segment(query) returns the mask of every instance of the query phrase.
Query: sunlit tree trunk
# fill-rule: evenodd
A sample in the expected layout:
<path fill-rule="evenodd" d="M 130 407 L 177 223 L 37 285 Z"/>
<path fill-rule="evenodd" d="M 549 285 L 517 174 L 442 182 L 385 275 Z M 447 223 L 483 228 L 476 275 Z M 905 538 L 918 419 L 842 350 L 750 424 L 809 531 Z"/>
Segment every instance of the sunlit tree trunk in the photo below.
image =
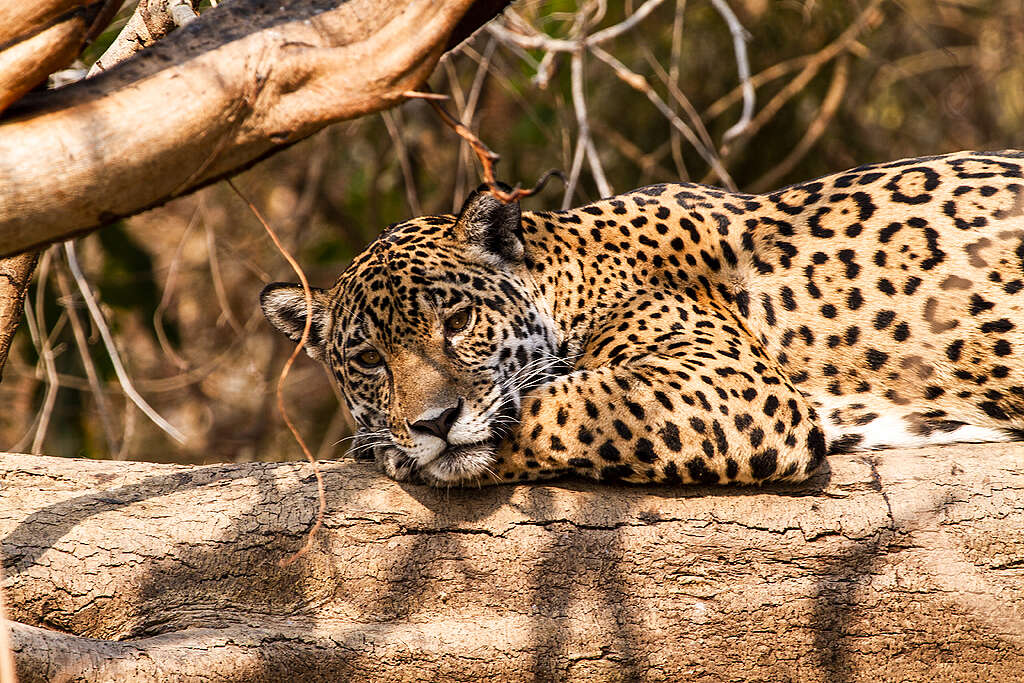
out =
<path fill-rule="evenodd" d="M 17 664 L 23 681 L 167 681 L 458 680 L 462 681 L 581 680 L 722 681 L 1015 680 L 1024 668 L 1024 446 L 982 445 L 832 456 L 831 471 L 800 488 L 647 488 L 578 483 L 444 491 L 397 484 L 356 463 L 327 463 L 328 516 L 311 552 L 286 569 L 276 563 L 300 546 L 317 510 L 316 488 L 307 465 L 291 463 L 188 467 L 17 456 L 0 456 L 0 534 Z"/>

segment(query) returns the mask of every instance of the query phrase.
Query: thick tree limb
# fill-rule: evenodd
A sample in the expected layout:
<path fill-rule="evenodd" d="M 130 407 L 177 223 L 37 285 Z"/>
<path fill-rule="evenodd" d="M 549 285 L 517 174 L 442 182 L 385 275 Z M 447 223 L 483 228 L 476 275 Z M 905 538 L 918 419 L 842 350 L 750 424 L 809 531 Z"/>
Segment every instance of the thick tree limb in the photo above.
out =
<path fill-rule="evenodd" d="M 72 62 L 81 51 L 111 20 L 124 0 L 47 0 L 24 2 L 17 0 L 0 0 L 0 96 L 0 112 L 46 79 L 49 74 Z"/>
<path fill-rule="evenodd" d="M 325 463 L 329 512 L 316 549 L 289 569 L 275 563 L 299 546 L 317 510 L 315 487 L 304 463 L 186 467 L 18 456 L 0 456 L 0 523 L 6 595 L 13 620 L 15 653 L 22 681 L 466 680 L 566 679 L 828 681 L 879 680 L 1014 680 L 1024 666 L 1024 445 L 981 445 L 832 456 L 831 471 L 805 487 L 785 489 L 624 488 L 585 483 L 443 491 L 396 484 L 355 463 Z"/>
<path fill-rule="evenodd" d="M 0 112 L 45 80 L 50 73 L 70 63 L 88 42 L 92 40 L 112 18 L 123 1 L 119 0 L 41 0 L 37 2 L 8 2 L 0 4 Z M 21 319 L 23 301 L 38 255 L 34 251 L 0 260 L 0 378 L 6 362 L 11 342 Z"/>
<path fill-rule="evenodd" d="M 96 14 L 100 8 L 107 4 L 108 0 L 37 0 L 33 2 L 4 1 L 0 6 L 0 50 L 5 49 L 11 45 L 43 31 L 48 27 L 66 20 L 69 16 L 89 12 Z"/>
<path fill-rule="evenodd" d="M 428 76 L 454 32 L 469 33 L 461 18 L 473 4 L 472 0 L 412 0 L 396 3 L 373 0 L 323 1 L 311 0 L 233 0 L 209 11 L 127 62 L 96 77 L 53 93 L 27 109 L 21 106 L 0 128 L 0 179 L 6 190 L 0 197 L 0 257 L 82 233 L 187 192 L 233 172 L 334 122 L 391 107 Z M 486 9 L 498 9 L 503 2 L 486 2 Z"/>

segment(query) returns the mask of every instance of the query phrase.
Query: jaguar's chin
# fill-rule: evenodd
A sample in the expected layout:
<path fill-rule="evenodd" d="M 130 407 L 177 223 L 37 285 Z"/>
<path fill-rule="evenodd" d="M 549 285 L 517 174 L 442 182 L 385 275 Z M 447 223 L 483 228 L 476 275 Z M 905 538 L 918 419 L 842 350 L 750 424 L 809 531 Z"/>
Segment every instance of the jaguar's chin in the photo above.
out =
<path fill-rule="evenodd" d="M 496 460 L 496 445 L 494 441 L 489 440 L 476 443 L 450 446 L 438 456 L 422 466 L 419 473 L 425 483 L 435 486 L 465 485 L 482 479 L 487 475 L 493 472 L 492 468 Z"/>

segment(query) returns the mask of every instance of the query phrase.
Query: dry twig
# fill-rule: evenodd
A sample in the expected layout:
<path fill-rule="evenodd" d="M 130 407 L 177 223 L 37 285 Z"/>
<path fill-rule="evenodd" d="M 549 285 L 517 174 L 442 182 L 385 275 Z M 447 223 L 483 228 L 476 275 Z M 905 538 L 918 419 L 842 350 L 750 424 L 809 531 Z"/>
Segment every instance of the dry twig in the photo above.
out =
<path fill-rule="evenodd" d="M 737 189 L 735 183 L 714 151 L 705 147 L 691 127 L 686 124 L 664 101 L 650 86 L 645 77 L 629 69 L 616 58 L 599 47 L 595 46 L 590 49 L 596 57 L 610 66 L 618 77 L 624 82 L 645 95 L 669 122 L 681 132 L 709 165 L 712 172 L 716 174 L 727 188 L 733 191 Z"/>
<path fill-rule="evenodd" d="M 751 37 L 741 24 L 725 0 L 711 0 L 712 4 L 727 24 L 732 35 L 734 49 L 743 97 L 743 106 L 740 119 L 723 134 L 723 142 L 727 143 L 744 133 L 751 120 L 755 104 L 755 92 L 750 80 L 750 69 L 745 42 Z"/>
<path fill-rule="evenodd" d="M 407 147 L 393 111 L 388 110 L 381 112 L 381 117 L 394 146 L 402 174 L 406 200 L 412 215 L 417 216 L 422 214 L 421 206 L 416 188 L 416 183 L 410 161 Z"/>
<path fill-rule="evenodd" d="M 822 135 L 837 111 L 847 87 L 849 56 L 844 54 L 837 59 L 834 75 L 828 91 L 815 118 L 807 128 L 801 139 L 782 161 L 751 184 L 750 191 L 759 192 L 773 189 L 796 165 L 810 150 Z"/>
<path fill-rule="evenodd" d="M 574 110 L 576 115 L 578 140 L 576 152 L 574 156 L 573 169 L 566 190 L 562 208 L 568 209 L 579 172 L 579 164 L 584 156 L 590 161 L 590 168 L 601 197 L 610 196 L 614 193 L 606 178 L 590 133 L 584 89 L 583 74 L 583 51 L 574 53 L 571 58 L 571 86 Z"/>
<path fill-rule="evenodd" d="M 52 344 L 53 332 L 47 333 L 44 314 L 43 300 L 46 288 L 52 257 L 52 250 L 47 249 L 38 263 L 37 276 L 37 290 L 35 314 L 30 307 L 25 307 L 25 318 L 31 329 L 37 330 L 34 337 L 38 338 L 38 349 L 40 358 L 46 373 L 47 387 L 42 407 L 39 412 L 34 436 L 31 447 L 31 453 L 41 454 L 60 385 L 56 376 L 55 355 Z M 58 330 L 55 324 L 54 331 Z"/>
<path fill-rule="evenodd" d="M 153 315 L 153 325 L 158 343 L 165 354 L 180 371 L 188 368 L 190 364 L 173 349 L 167 337 L 163 321 L 164 315 L 169 305 L 175 289 L 176 279 L 183 249 L 188 235 L 200 218 L 204 199 L 200 194 L 199 202 L 183 232 L 171 259 L 161 297 Z"/>
<path fill-rule="evenodd" d="M 672 79 L 655 57 L 647 46 L 641 46 L 646 60 L 654 73 L 664 85 L 675 102 L 684 111 L 691 122 L 693 130 L 701 141 L 706 152 L 711 155 L 720 158 L 720 154 L 716 151 L 716 146 L 699 113 L 679 86 L 676 79 Z M 672 129 L 675 134 L 679 132 L 673 125 Z"/>
<path fill-rule="evenodd" d="M 606 176 L 590 132 L 583 81 L 584 54 L 590 49 L 597 56 L 598 46 L 622 35 L 636 27 L 656 9 L 665 0 L 648 0 L 623 21 L 589 35 L 580 35 L 572 40 L 557 39 L 539 32 L 522 19 L 516 22 L 518 26 L 530 31 L 529 35 L 513 31 L 497 22 L 488 23 L 488 32 L 504 44 L 523 49 L 542 49 L 547 53 L 541 63 L 537 64 L 538 76 L 545 85 L 554 59 L 550 56 L 555 53 L 570 53 L 571 83 L 572 98 L 577 127 L 577 139 L 573 155 L 570 173 L 563 200 L 562 209 L 568 208 L 573 199 L 584 160 L 588 161 L 591 173 L 601 196 L 609 196 L 614 192 Z M 597 24 L 604 16 L 606 8 L 603 3 L 598 3 L 593 16 L 588 20 L 583 16 L 585 12 L 577 13 L 570 34 L 582 33 L 586 25 Z M 510 12 L 506 15 L 514 19 L 518 16 Z"/>
<path fill-rule="evenodd" d="M 680 74 L 680 67 L 683 39 L 683 29 L 686 0 L 677 0 L 673 21 L 672 38 L 670 53 L 670 62 L 667 82 L 674 84 L 678 83 Z M 680 179 L 689 181 L 689 174 L 682 156 L 682 148 L 680 132 L 673 126 L 670 130 L 671 153 Z"/>
<path fill-rule="evenodd" d="M 666 155 L 671 153 L 670 142 L 651 152 L 646 152 L 621 132 L 610 126 L 597 118 L 590 124 L 596 134 L 614 147 L 617 152 L 637 166 L 641 173 L 641 182 L 655 178 L 672 178 L 673 172 L 667 167 L 660 162 Z"/>
<path fill-rule="evenodd" d="M 847 50 L 867 24 L 879 19 L 878 7 L 885 0 L 873 0 L 860 13 L 853 23 L 842 32 L 839 37 L 809 58 L 798 75 L 778 92 L 753 118 L 744 131 L 744 138 L 751 137 L 776 115 L 782 107 L 806 87 L 809 83 L 826 64 Z M 712 182 L 719 171 L 713 167 L 701 181 L 705 183 Z"/>
<path fill-rule="evenodd" d="M 216 298 L 224 318 L 237 334 L 242 334 L 243 330 L 231 309 L 227 294 L 220 271 L 219 260 L 217 256 L 217 246 L 214 232 L 209 223 L 204 220 L 204 226 L 207 249 L 208 262 Z"/>
<path fill-rule="evenodd" d="M 495 166 L 500 160 L 500 156 L 488 148 L 474 133 L 464 126 L 441 106 L 435 98 L 428 98 L 427 101 L 439 115 L 444 123 L 467 142 L 476 154 L 481 164 L 484 183 L 488 185 L 490 193 L 502 202 L 509 203 L 531 196 L 542 190 L 549 179 L 553 176 L 564 178 L 561 172 L 556 170 L 548 170 L 532 188 L 526 189 L 521 188 L 518 184 L 509 191 L 503 190 L 495 179 L 494 170 Z"/>
<path fill-rule="evenodd" d="M 460 106 L 461 113 L 460 118 L 461 123 L 468 128 L 472 127 L 485 80 L 489 73 L 491 60 L 497 44 L 496 40 L 492 39 L 488 42 L 478 63 L 477 68 L 464 105 Z M 468 170 L 466 165 L 459 163 L 458 170 L 456 188 L 453 199 L 457 202 L 455 208 L 460 207 L 466 193 L 464 188 L 459 187 L 464 176 L 464 171 Z M 469 151 L 464 145 L 460 144 L 460 156 L 464 150 L 468 156 Z M 454 86 L 458 87 L 458 78 L 453 78 L 452 82 Z M 453 63 L 450 59 L 445 62 L 446 69 Z"/>
<path fill-rule="evenodd" d="M 812 59 L 814 55 L 804 55 L 773 64 L 750 78 L 750 84 L 756 89 L 791 72 L 802 68 Z M 727 109 L 743 98 L 743 84 L 741 84 L 716 100 L 704 110 L 703 115 L 709 119 L 713 119 L 724 113 Z"/>
<path fill-rule="evenodd" d="M 94 398 L 106 440 L 108 453 L 119 449 L 117 431 L 114 427 L 112 410 L 104 389 L 101 383 L 89 350 L 87 337 L 76 309 L 75 299 L 66 274 L 62 268 L 56 268 L 56 274 L 62 302 L 71 327 L 81 361 L 85 370 L 89 388 Z"/>
<path fill-rule="evenodd" d="M 123 364 L 108 326 L 89 285 L 80 268 L 74 242 L 69 241 L 64 243 L 65 256 L 72 275 L 99 332 L 118 379 L 125 394 L 154 424 L 180 444 L 184 444 L 185 438 L 183 434 L 166 420 L 154 409 L 146 401 L 136 390 Z"/>
<path fill-rule="evenodd" d="M 275 246 L 293 269 L 300 281 L 304 293 L 306 309 L 305 323 L 301 337 L 281 370 L 276 388 L 277 407 L 285 423 L 312 467 L 317 481 L 319 505 L 315 523 L 308 533 L 305 544 L 297 551 L 290 556 L 279 561 L 278 565 L 285 568 L 307 553 L 311 549 L 315 535 L 322 526 L 326 511 L 326 499 L 323 479 L 318 462 L 311 453 L 301 435 L 292 422 L 285 407 L 283 395 L 284 383 L 293 364 L 308 340 L 312 319 L 312 293 L 304 271 L 283 245 L 275 232 L 256 207 L 238 188 L 230 178 L 225 181 L 246 205 L 265 229 Z"/>
<path fill-rule="evenodd" d="M 574 53 L 582 49 L 599 45 L 620 36 L 634 28 L 665 0 L 648 0 L 623 21 L 610 27 L 594 33 L 581 40 L 566 40 L 553 38 L 538 32 L 531 35 L 526 35 L 509 30 L 499 22 L 490 22 L 486 27 L 489 33 L 503 42 L 514 44 L 526 49 L 541 49 L 547 51 Z"/>

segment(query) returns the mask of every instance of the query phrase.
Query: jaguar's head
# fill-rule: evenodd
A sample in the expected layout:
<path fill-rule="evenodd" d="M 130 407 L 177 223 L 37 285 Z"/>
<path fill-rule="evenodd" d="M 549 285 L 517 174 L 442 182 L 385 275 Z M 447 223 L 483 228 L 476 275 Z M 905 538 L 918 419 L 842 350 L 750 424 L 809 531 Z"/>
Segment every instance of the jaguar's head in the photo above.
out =
<path fill-rule="evenodd" d="M 433 484 L 464 482 L 486 475 L 495 463 L 497 444 L 517 425 L 523 392 L 545 381 L 559 364 L 555 327 L 546 303 L 528 270 L 519 205 L 499 202 L 481 187 L 468 199 L 459 216 L 421 217 L 389 228 L 353 261 L 330 290 L 314 289 L 307 353 L 329 366 L 359 427 L 355 448 L 372 453 L 396 479 L 416 475 Z M 261 292 L 264 314 L 275 327 L 297 342 L 306 322 L 306 303 L 301 286 L 274 282 Z"/>

